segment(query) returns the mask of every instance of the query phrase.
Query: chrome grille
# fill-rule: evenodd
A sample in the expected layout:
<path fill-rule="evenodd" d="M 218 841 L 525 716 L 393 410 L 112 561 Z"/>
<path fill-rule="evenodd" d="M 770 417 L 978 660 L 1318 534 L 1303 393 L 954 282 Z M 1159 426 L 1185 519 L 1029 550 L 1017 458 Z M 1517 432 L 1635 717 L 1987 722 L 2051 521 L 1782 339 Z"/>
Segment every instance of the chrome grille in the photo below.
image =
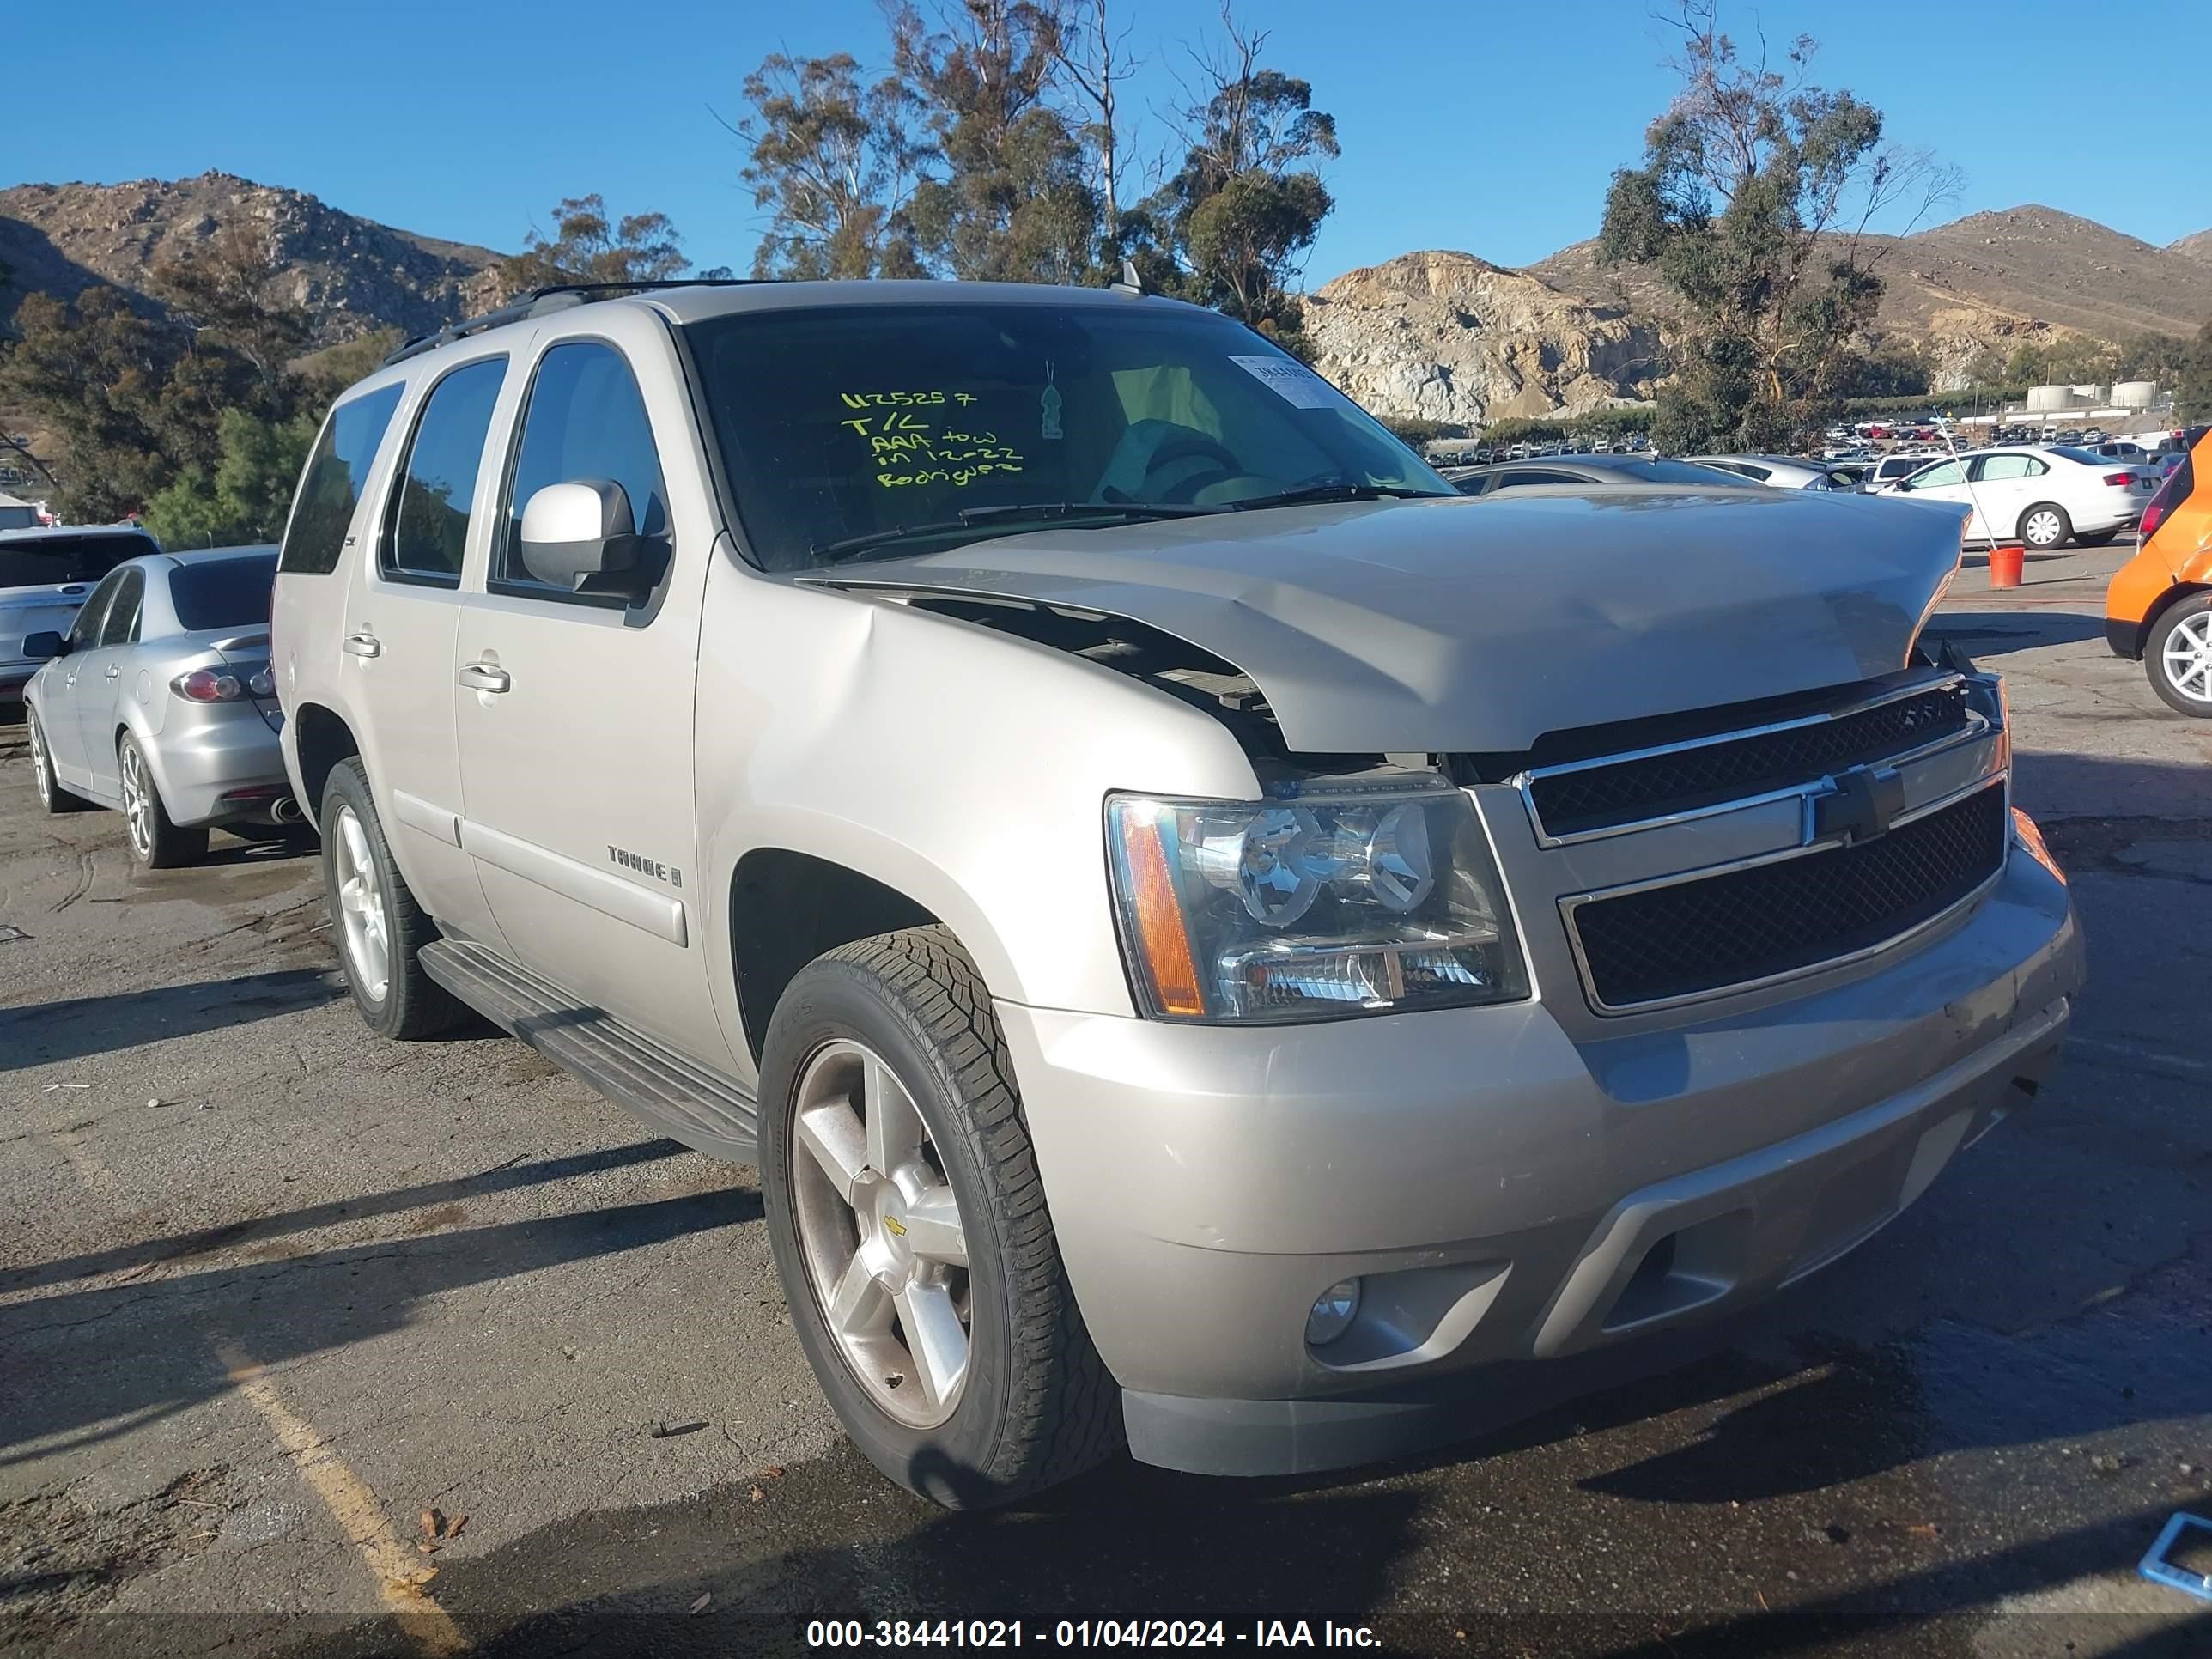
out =
<path fill-rule="evenodd" d="M 1594 1003 L 1607 1012 L 1619 1012 L 1747 986 L 1865 953 L 1923 927 L 1972 895 L 2001 870 L 2010 832 L 2007 792 L 2002 780 L 1911 819 L 1869 841 L 1785 855 L 1747 867 L 1571 902 L 1566 918 Z"/>
<path fill-rule="evenodd" d="M 1817 782 L 1825 775 L 1895 757 L 1968 732 L 1977 722 L 1963 685 L 1954 680 L 1843 713 L 1675 745 L 1657 751 L 1539 769 L 1527 778 L 1528 797 L 1542 833 L 1550 839 L 1569 839 L 1691 812 Z"/>

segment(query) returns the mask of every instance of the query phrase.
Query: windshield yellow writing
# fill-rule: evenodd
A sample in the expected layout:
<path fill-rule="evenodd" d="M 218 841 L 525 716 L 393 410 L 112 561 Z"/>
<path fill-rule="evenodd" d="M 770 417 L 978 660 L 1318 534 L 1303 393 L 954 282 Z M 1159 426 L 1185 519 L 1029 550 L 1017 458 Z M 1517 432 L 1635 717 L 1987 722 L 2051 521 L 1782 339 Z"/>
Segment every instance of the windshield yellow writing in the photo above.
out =
<path fill-rule="evenodd" d="M 849 416 L 839 422 L 867 445 L 879 487 L 892 489 L 937 484 L 963 488 L 982 478 L 1024 471 L 1026 459 L 1018 447 L 1005 441 L 994 428 L 960 417 L 957 410 L 976 401 L 974 393 L 930 391 L 916 392 L 840 392 L 840 401 L 847 409 L 874 408 L 881 412 Z M 951 423 L 940 425 L 938 407 L 953 416 Z"/>

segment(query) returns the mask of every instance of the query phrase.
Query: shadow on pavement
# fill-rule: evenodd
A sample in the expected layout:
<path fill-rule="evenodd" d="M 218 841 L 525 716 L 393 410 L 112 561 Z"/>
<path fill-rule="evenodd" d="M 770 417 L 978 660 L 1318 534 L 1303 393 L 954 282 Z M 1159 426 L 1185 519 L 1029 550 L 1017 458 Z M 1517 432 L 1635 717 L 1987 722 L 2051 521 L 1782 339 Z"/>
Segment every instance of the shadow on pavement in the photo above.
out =
<path fill-rule="evenodd" d="M 14 1291 L 191 1257 L 248 1242 L 259 1243 L 346 1221 L 352 1222 L 629 1167 L 683 1154 L 688 1150 L 673 1140 L 659 1139 L 555 1158 L 526 1162 L 518 1159 L 475 1175 L 415 1185 L 340 1201 L 334 1200 L 210 1228 L 109 1248 L 0 1273 L 0 1291 Z"/>
<path fill-rule="evenodd" d="M 0 1010 L 0 1071 L 15 1070 L 117 1051 L 213 1030 L 238 1026 L 327 1003 L 347 994 L 342 980 L 331 970 L 302 968 L 276 970 L 226 980 L 173 985 L 137 993 L 65 1000 Z"/>
<path fill-rule="evenodd" d="M 1984 659 L 2015 651 L 2105 638 L 2102 614 L 2028 606 L 1985 611 L 1950 610 L 1938 611 L 1924 629 L 1924 636 L 1930 643 L 1947 639 L 1955 641 L 1972 659 Z"/>
<path fill-rule="evenodd" d="M 761 1212 L 757 1194 L 748 1189 L 731 1189 L 419 1237 L 392 1238 L 246 1267 L 230 1267 L 72 1291 L 0 1307 L 0 1447 L 13 1448 L 92 1429 L 75 1443 L 89 1443 L 135 1425 L 93 1428 L 116 1419 L 168 1411 L 227 1392 L 232 1385 L 210 1339 L 236 1340 L 265 1366 L 337 1348 L 407 1324 L 416 1304 L 442 1293 L 560 1265 L 639 1249 L 686 1235 L 750 1222 Z M 0 1455 L 0 1468 L 44 1452 Z"/>

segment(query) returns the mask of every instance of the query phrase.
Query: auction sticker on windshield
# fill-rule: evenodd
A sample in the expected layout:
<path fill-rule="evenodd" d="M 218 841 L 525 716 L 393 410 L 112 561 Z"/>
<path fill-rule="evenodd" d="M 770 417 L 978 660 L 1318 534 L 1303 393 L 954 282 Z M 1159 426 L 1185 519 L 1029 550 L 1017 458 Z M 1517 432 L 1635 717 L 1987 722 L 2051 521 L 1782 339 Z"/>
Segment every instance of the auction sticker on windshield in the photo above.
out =
<path fill-rule="evenodd" d="M 1265 356 L 1231 356 L 1230 361 L 1268 386 L 1291 404 L 1302 408 L 1328 408 L 1334 404 L 1333 387 L 1306 367 L 1288 359 Z"/>

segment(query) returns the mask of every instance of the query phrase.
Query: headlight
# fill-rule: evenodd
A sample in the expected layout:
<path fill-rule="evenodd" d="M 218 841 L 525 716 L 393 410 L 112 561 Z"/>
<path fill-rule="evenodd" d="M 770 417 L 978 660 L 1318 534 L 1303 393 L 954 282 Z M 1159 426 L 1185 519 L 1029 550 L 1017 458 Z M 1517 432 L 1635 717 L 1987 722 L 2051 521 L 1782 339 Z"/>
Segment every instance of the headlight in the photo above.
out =
<path fill-rule="evenodd" d="M 1441 780 L 1427 783 L 1325 780 L 1261 802 L 1228 803 L 1115 795 L 1108 802 L 1109 863 L 1122 946 L 1146 1012 L 1158 1018 L 1216 1021 L 1304 1020 L 1517 1000 L 1528 994 L 1526 974 L 1496 868 L 1468 795 Z"/>

